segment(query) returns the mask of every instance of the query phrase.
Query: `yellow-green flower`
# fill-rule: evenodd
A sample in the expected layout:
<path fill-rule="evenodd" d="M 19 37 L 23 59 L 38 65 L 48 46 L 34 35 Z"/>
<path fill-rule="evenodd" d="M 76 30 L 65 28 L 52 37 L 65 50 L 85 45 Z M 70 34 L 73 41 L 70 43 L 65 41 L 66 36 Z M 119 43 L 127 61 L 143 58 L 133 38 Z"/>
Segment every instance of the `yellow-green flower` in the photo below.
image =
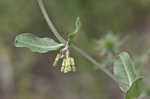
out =
<path fill-rule="evenodd" d="M 72 71 L 75 72 L 75 65 L 74 58 L 70 57 L 66 58 L 64 58 L 62 63 L 61 72 L 67 73 Z"/>
<path fill-rule="evenodd" d="M 72 71 L 75 72 L 76 71 L 74 57 L 73 59 L 71 56 L 70 61 L 72 67 Z"/>
<path fill-rule="evenodd" d="M 61 55 L 62 54 L 58 53 L 53 64 L 54 67 L 56 67 L 61 57 Z"/>
<path fill-rule="evenodd" d="M 62 65 L 60 71 L 64 73 L 67 73 L 73 71 L 71 72 L 75 72 L 76 71 L 74 58 L 69 56 L 69 50 L 68 49 L 66 50 L 65 48 L 61 50 L 60 53 L 57 54 L 55 60 L 53 64 L 54 67 L 56 67 L 60 59 L 62 59 Z M 65 50 L 64 51 L 64 49 L 65 49 Z"/>

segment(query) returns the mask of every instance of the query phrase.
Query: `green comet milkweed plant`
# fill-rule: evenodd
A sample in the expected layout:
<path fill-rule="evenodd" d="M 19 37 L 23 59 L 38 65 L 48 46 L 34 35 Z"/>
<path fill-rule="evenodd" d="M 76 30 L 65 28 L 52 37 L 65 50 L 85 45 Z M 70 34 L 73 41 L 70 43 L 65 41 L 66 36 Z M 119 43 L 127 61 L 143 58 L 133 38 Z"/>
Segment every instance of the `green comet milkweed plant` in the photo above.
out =
<path fill-rule="evenodd" d="M 53 24 L 51 19 L 49 18 L 46 10 L 42 1 L 43 0 L 37 0 L 38 3 L 41 11 L 49 27 L 56 37 L 60 43 L 59 43 L 52 39 L 48 37 L 41 38 L 31 33 L 24 33 L 17 36 L 16 35 L 15 42 L 15 46 L 18 47 L 24 47 L 30 49 L 32 52 L 45 53 L 49 51 L 54 51 L 59 50 L 53 63 L 53 66 L 56 67 L 58 63 L 62 60 L 62 65 L 60 69 L 61 72 L 66 73 L 71 72 L 75 72 L 76 70 L 75 64 L 75 60 L 74 58 L 70 56 L 70 52 L 69 49 L 72 48 L 78 52 L 83 56 L 89 60 L 91 62 L 105 73 L 120 86 L 121 89 L 124 94 L 125 99 L 134 99 L 139 96 L 142 92 L 142 88 L 141 86 L 143 77 L 137 76 L 137 75 L 135 71 L 135 67 L 130 58 L 129 54 L 126 52 L 122 52 L 118 55 L 118 52 L 116 53 L 117 55 L 115 55 L 114 68 L 114 75 L 107 70 L 106 68 L 102 67 L 100 63 L 99 63 L 85 52 L 73 44 L 78 33 L 80 29 L 81 25 L 80 19 L 78 16 L 75 23 L 75 30 L 71 33 L 68 34 L 68 39 L 66 40 L 64 40 L 62 36 L 59 34 L 57 30 Z M 116 45 L 114 44 L 109 44 L 105 43 L 107 44 L 107 48 L 114 48 L 113 45 Z M 110 47 L 109 45 L 110 45 L 112 46 Z"/>
<path fill-rule="evenodd" d="M 55 60 L 53 64 L 54 67 L 56 67 L 58 62 L 59 62 L 60 59 L 63 59 L 61 70 L 61 72 L 67 73 L 73 71 L 74 73 L 76 69 L 75 66 L 75 62 L 73 57 L 70 57 L 70 53 L 69 49 L 72 45 L 73 41 L 74 41 L 76 36 L 79 31 L 81 26 L 80 19 L 78 16 L 77 19 L 75 23 L 75 31 L 71 33 L 69 33 L 67 42 L 66 43 L 66 44 L 61 43 L 57 43 L 57 42 L 50 38 L 41 38 L 33 34 L 29 33 L 24 33 L 17 36 L 16 35 L 15 42 L 15 46 L 18 47 L 24 47 L 29 49 L 33 52 L 44 53 L 49 52 L 47 51 L 59 50 L 59 52 L 56 56 Z"/>

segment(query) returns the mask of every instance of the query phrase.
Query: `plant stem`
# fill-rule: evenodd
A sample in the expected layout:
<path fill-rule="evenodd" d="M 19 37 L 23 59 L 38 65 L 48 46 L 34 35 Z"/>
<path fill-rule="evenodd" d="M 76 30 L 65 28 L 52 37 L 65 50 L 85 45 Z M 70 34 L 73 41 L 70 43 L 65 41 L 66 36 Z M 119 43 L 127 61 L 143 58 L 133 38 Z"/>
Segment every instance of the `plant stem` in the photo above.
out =
<path fill-rule="evenodd" d="M 38 3 L 41 11 L 49 27 L 56 37 L 61 43 L 65 43 L 66 42 L 61 35 L 60 35 L 52 22 L 52 21 L 49 17 L 42 1 L 43 0 L 37 0 Z"/>
<path fill-rule="evenodd" d="M 118 84 L 120 85 L 125 89 L 127 88 L 118 80 L 117 80 L 115 76 L 106 69 L 105 68 L 101 66 L 102 65 L 95 60 L 95 59 L 90 56 L 84 51 L 82 50 L 78 47 L 74 45 L 73 44 L 73 49 L 77 51 L 79 53 L 86 58 L 95 65 L 101 70 L 105 73 L 113 80 Z M 42 0 L 37 0 L 38 3 L 40 8 L 41 12 L 43 15 L 49 27 L 59 41 L 59 42 L 64 43 L 66 43 L 66 39 L 65 41 L 64 39 L 59 33 L 52 22 L 52 21 L 49 17 L 45 8 Z"/>

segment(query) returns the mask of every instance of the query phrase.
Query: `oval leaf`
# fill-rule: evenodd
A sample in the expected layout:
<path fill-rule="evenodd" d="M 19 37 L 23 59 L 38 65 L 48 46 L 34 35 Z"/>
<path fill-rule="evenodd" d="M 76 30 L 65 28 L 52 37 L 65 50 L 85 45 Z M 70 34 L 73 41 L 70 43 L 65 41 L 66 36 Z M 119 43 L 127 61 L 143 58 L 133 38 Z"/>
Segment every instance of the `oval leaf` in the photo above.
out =
<path fill-rule="evenodd" d="M 125 99 L 134 99 L 136 97 L 140 96 L 140 95 L 142 92 L 142 85 L 141 87 L 143 78 L 141 77 L 137 79 L 132 83 L 132 84 L 130 88 L 128 90 L 125 95 Z"/>
<path fill-rule="evenodd" d="M 129 53 L 124 52 L 123 51 L 115 61 L 114 66 L 114 74 L 117 78 L 119 80 L 127 87 L 127 89 L 131 86 L 134 81 L 135 81 L 136 77 L 135 69 L 128 54 Z M 124 90 L 124 92 L 127 91 L 121 88 L 123 92 Z"/>
<path fill-rule="evenodd" d="M 64 45 L 62 44 L 60 44 L 54 41 L 53 39 L 49 38 L 41 38 L 37 36 L 33 35 L 35 34 L 28 33 L 24 33 L 22 34 L 21 34 L 17 36 L 16 35 L 15 42 L 15 46 L 18 47 L 23 47 L 28 48 L 33 52 L 45 53 L 49 51 L 57 50 L 62 46 Z"/>

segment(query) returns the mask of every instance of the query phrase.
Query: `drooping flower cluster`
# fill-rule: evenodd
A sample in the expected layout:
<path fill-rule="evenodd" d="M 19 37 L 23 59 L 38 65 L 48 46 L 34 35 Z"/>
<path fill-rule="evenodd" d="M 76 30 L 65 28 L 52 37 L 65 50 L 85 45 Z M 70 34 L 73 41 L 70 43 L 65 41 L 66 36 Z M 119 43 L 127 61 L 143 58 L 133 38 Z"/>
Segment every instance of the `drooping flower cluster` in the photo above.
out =
<path fill-rule="evenodd" d="M 57 54 L 55 60 L 53 64 L 54 67 L 56 67 L 60 59 L 61 60 L 62 58 L 62 61 L 61 72 L 65 73 L 72 72 L 70 71 L 75 72 L 76 71 L 74 58 L 72 57 L 70 57 L 69 52 L 69 50 L 65 48 L 61 50 L 60 53 Z"/>
<path fill-rule="evenodd" d="M 62 63 L 61 72 L 62 72 L 66 73 L 71 71 L 75 72 L 75 68 L 76 70 L 75 65 L 74 58 L 70 57 L 66 58 L 64 58 Z"/>

